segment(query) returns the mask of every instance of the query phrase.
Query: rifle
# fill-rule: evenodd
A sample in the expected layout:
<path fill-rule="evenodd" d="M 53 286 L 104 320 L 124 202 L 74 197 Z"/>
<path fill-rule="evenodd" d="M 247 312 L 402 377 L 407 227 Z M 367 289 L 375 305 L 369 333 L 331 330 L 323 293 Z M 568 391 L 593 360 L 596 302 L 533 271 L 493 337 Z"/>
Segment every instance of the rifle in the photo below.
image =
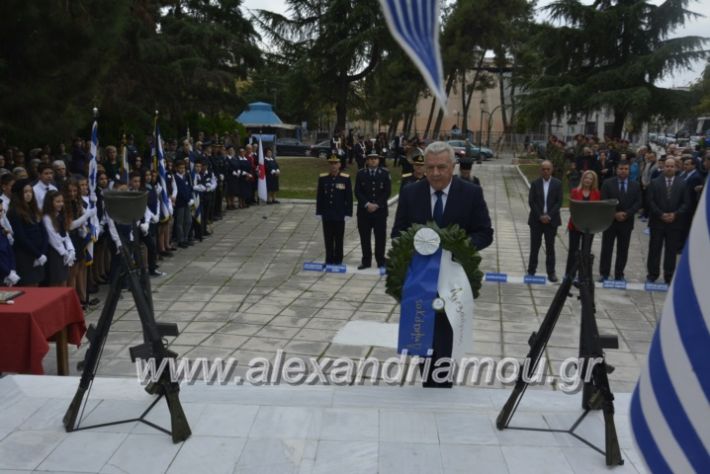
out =
<path fill-rule="evenodd" d="M 526 372 L 524 364 L 521 368 L 513 391 L 496 419 L 496 426 L 500 431 L 507 428 L 514 429 L 509 424 L 540 360 L 573 284 L 579 289 L 579 297 L 581 304 L 581 323 L 579 357 L 582 363 L 578 373 L 586 375 L 589 361 L 595 359 L 602 361 L 593 365 L 591 381 L 584 381 L 581 407 L 585 410 L 568 430 L 533 428 L 517 428 L 535 431 L 548 431 L 568 433 L 605 456 L 607 466 L 622 465 L 623 463 L 614 421 L 614 397 L 609 385 L 608 374 L 615 369 L 605 361 L 603 348 L 618 348 L 618 340 L 616 336 L 600 335 L 595 317 L 594 284 L 592 275 L 593 259 L 591 252 L 593 234 L 605 230 L 611 222 L 617 203 L 616 199 L 607 201 L 585 202 L 571 201 L 572 217 L 576 227 L 583 232 L 582 248 L 577 257 L 574 267 L 578 269 L 579 281 L 574 283 L 571 275 L 566 275 L 557 291 L 553 300 L 538 331 L 532 333 L 529 341 L 530 349 L 526 358 L 531 361 Z M 603 409 L 605 429 L 605 451 L 599 448 L 575 433 L 576 429 L 589 412 L 595 409 Z"/>
<path fill-rule="evenodd" d="M 192 434 L 179 399 L 179 383 L 171 380 L 169 371 L 162 371 L 157 382 L 146 385 L 146 392 L 159 395 L 147 409 L 137 418 L 81 427 L 76 423 L 86 394 L 90 389 L 96 374 L 101 356 L 118 302 L 123 284 L 126 283 L 134 299 L 142 326 L 144 343 L 129 349 L 131 359 L 155 359 L 156 367 L 160 367 L 164 358 L 176 358 L 177 354 L 167 349 L 162 337 L 179 335 L 177 325 L 173 323 L 159 323 L 155 321 L 149 278 L 142 264 L 141 252 L 119 235 L 121 243 L 120 254 L 114 258 L 120 258 L 120 268 L 111 276 L 111 286 L 97 326 L 90 325 L 87 334 L 90 345 L 80 366 L 82 373 L 78 389 L 63 419 L 64 429 L 68 432 L 77 430 L 136 421 L 142 422 L 171 435 L 174 443 L 182 442 Z M 143 215 L 148 193 L 107 191 L 104 196 L 108 213 L 114 216 L 117 222 L 132 223 L 134 235 L 138 235 L 138 229 L 134 222 Z M 165 397 L 171 417 L 171 431 L 166 430 L 146 420 L 145 417 L 163 396 Z M 128 251 L 133 249 L 133 255 Z"/>

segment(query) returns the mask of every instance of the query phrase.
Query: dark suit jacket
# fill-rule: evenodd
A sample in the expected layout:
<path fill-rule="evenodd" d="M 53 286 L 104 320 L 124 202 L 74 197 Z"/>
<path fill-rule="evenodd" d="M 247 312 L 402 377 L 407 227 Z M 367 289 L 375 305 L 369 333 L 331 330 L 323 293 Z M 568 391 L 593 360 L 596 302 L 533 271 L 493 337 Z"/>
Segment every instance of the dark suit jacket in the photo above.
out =
<path fill-rule="evenodd" d="M 679 229 L 683 228 L 683 215 L 688 212 L 690 204 L 690 199 L 688 189 L 683 179 L 678 176 L 674 177 L 673 184 L 671 189 L 670 198 L 667 197 L 666 186 L 666 177 L 662 175 L 652 181 L 647 191 L 647 195 L 650 212 L 649 228 L 660 228 L 666 226 Z M 673 223 L 669 224 L 664 223 L 661 219 L 661 214 L 672 212 L 678 213 Z"/>
<path fill-rule="evenodd" d="M 642 206 L 642 193 L 639 183 L 633 181 L 628 177 L 626 181 L 626 191 L 623 196 L 620 195 L 619 184 L 619 180 L 617 176 L 603 182 L 601 193 L 601 199 L 617 199 L 619 202 L 616 208 L 616 212 L 626 212 L 628 215 L 627 220 L 623 222 L 614 221 L 613 224 L 619 226 L 628 226 L 629 229 L 632 229 L 634 225 L 634 216 L 639 211 Z"/>
<path fill-rule="evenodd" d="M 529 203 L 530 209 L 528 225 L 535 225 L 540 224 L 540 218 L 544 213 L 544 197 L 543 178 L 538 178 L 531 183 L 529 194 Z M 562 182 L 552 176 L 548 191 L 547 202 L 547 215 L 551 217 L 551 226 L 561 226 L 560 209 L 563 201 Z"/>
<path fill-rule="evenodd" d="M 493 239 L 493 231 L 487 206 L 481 188 L 473 184 L 454 177 L 450 186 L 443 217 L 444 226 L 458 224 L 469 236 L 472 243 L 478 250 L 482 250 L 491 244 Z M 395 238 L 414 224 L 424 224 L 433 220 L 432 215 L 430 186 L 428 180 L 424 179 L 415 183 L 410 184 L 403 188 L 399 200 L 391 236 Z"/>
<path fill-rule="evenodd" d="M 695 189 L 696 186 L 700 186 L 704 184 L 704 178 L 699 171 L 695 170 L 690 177 L 685 178 L 685 183 L 688 189 L 690 199 L 689 204 L 689 214 L 691 218 L 699 202 L 700 198 L 700 193 L 696 192 Z"/>
<path fill-rule="evenodd" d="M 378 166 L 374 172 L 376 176 L 372 177 L 367 167 L 357 172 L 354 192 L 358 202 L 357 211 L 357 216 L 365 216 L 372 217 L 388 215 L 388 207 L 387 202 L 391 193 L 391 179 L 389 171 Z M 375 212 L 369 213 L 364 206 L 368 203 L 373 203 L 379 206 Z"/>

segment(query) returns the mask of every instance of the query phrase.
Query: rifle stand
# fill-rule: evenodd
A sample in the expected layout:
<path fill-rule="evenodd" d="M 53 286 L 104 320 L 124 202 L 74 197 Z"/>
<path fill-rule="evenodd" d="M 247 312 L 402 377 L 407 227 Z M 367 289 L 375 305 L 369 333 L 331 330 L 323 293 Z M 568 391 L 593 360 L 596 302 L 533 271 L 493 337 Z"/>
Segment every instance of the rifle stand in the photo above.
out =
<path fill-rule="evenodd" d="M 163 337 L 178 335 L 177 325 L 173 323 L 159 323 L 155 322 L 149 277 L 143 268 L 141 252 L 137 244 L 128 242 L 121 236 L 120 254 L 114 257 L 119 259 L 119 267 L 114 269 L 107 298 L 97 325 L 89 327 L 86 334 L 90 344 L 83 361 L 78 364 L 82 372 L 79 387 L 63 419 L 64 428 L 67 432 L 134 422 L 141 422 L 170 435 L 174 443 L 182 442 L 192 434 L 179 399 L 179 383 L 170 379 L 170 370 L 162 370 L 157 381 L 147 385 L 145 391 L 152 395 L 158 395 L 147 408 L 137 418 L 103 423 L 86 426 L 81 426 L 84 411 L 93 383 L 116 308 L 121 295 L 121 289 L 126 283 L 134 299 L 143 330 L 144 343 L 130 349 L 131 359 L 154 359 L 157 367 L 161 367 L 161 361 L 166 358 L 174 358 L 178 355 L 167 349 Z M 144 214 L 146 193 L 112 191 L 105 193 L 106 209 L 116 222 L 133 225 L 133 235 L 137 237 L 139 232 L 134 223 Z M 171 419 L 171 430 L 164 429 L 145 418 L 162 398 L 166 400 Z M 136 199 L 142 199 L 142 203 L 135 203 Z"/>
<path fill-rule="evenodd" d="M 567 433 L 605 456 L 607 466 L 623 465 L 613 417 L 614 412 L 613 397 L 607 375 L 613 371 L 613 367 L 607 364 L 604 357 L 603 348 L 618 348 L 618 339 L 614 336 L 600 336 L 595 318 L 594 287 L 592 276 L 593 257 L 591 253 L 592 233 L 587 229 L 582 238 L 582 248 L 577 257 L 576 267 L 579 271 L 578 283 L 574 283 L 579 290 L 579 297 L 581 304 L 581 324 L 579 358 L 583 366 L 578 368 L 579 377 L 587 376 L 589 361 L 593 359 L 602 360 L 591 368 L 591 380 L 585 380 L 582 389 L 582 404 L 583 412 L 569 429 L 554 429 L 510 426 L 510 423 L 538 365 L 573 284 L 572 276 L 567 275 L 562 282 L 538 331 L 533 332 L 529 340 L 530 349 L 527 356 L 529 363 L 520 367 L 520 372 L 513 391 L 496 420 L 496 425 L 499 430 L 510 429 Z M 605 449 L 601 449 L 575 432 L 590 411 L 603 409 L 605 428 Z M 573 213 L 573 220 L 579 229 L 578 216 Z M 604 201 L 582 203 L 601 205 Z M 616 208 L 614 203 L 612 211 Z"/>

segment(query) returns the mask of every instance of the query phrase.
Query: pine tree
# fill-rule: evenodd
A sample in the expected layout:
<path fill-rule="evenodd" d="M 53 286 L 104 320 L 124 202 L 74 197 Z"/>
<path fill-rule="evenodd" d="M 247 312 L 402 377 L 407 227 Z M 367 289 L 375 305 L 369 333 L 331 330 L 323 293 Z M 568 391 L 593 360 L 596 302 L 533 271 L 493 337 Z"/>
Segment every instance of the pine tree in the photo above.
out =
<path fill-rule="evenodd" d="M 614 112 L 613 136 L 620 137 L 626 120 L 630 118 L 639 123 L 655 115 L 673 117 L 689 106 L 687 93 L 658 87 L 655 83 L 670 73 L 688 68 L 695 61 L 706 57 L 709 51 L 702 49 L 707 38 L 692 36 L 670 38 L 671 34 L 687 20 L 698 15 L 686 9 L 691 0 L 667 0 L 658 6 L 644 0 L 597 0 L 588 6 L 577 0 L 559 0 L 546 7 L 554 24 L 546 23 L 540 26 L 534 40 L 539 56 L 539 70 L 527 71 L 524 81 L 525 95 L 522 100 L 522 112 L 531 122 L 546 120 L 563 113 L 584 114 L 607 108 Z"/>

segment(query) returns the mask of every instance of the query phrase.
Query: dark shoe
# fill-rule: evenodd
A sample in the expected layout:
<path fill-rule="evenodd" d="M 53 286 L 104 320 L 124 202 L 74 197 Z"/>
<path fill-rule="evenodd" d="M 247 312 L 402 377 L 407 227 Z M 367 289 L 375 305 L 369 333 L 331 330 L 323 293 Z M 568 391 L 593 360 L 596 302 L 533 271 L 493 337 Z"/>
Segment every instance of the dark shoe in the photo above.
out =
<path fill-rule="evenodd" d="M 610 279 L 609 278 L 608 276 L 601 276 L 598 281 L 598 282 L 602 283 Z"/>
<path fill-rule="evenodd" d="M 177 245 L 180 246 L 178 247 L 185 249 L 189 247 L 190 246 L 186 243 L 181 243 Z"/>
<path fill-rule="evenodd" d="M 99 289 L 98 286 L 91 286 L 87 288 L 87 293 L 89 294 L 93 294 L 98 293 Z"/>
<path fill-rule="evenodd" d="M 533 270 L 534 271 L 528 270 L 526 275 L 529 276 L 535 276 L 536 272 Z"/>
<path fill-rule="evenodd" d="M 615 278 L 613 278 L 617 281 L 626 281 L 624 276 L 623 274 L 621 275 L 615 275 Z"/>
<path fill-rule="evenodd" d="M 360 270 L 366 269 L 371 267 L 371 264 L 366 264 L 368 265 L 362 264 L 357 267 L 359 271 Z"/>
<path fill-rule="evenodd" d="M 166 273 L 155 270 L 152 271 L 148 274 L 152 277 L 161 277 L 166 275 Z"/>
<path fill-rule="evenodd" d="M 100 299 L 96 298 L 93 298 L 88 301 L 84 303 L 90 306 L 95 306 L 99 304 L 100 303 Z"/>
<path fill-rule="evenodd" d="M 672 280 L 673 276 L 674 275 L 664 275 L 664 281 L 666 284 L 670 284 Z"/>
<path fill-rule="evenodd" d="M 272 203 L 275 204 L 280 204 L 280 201 L 278 200 L 273 200 Z"/>
<path fill-rule="evenodd" d="M 548 275 L 548 281 L 555 283 L 559 281 L 555 273 Z"/>
<path fill-rule="evenodd" d="M 655 283 L 658 277 L 654 277 L 650 275 L 647 275 L 646 279 L 646 283 Z"/>

